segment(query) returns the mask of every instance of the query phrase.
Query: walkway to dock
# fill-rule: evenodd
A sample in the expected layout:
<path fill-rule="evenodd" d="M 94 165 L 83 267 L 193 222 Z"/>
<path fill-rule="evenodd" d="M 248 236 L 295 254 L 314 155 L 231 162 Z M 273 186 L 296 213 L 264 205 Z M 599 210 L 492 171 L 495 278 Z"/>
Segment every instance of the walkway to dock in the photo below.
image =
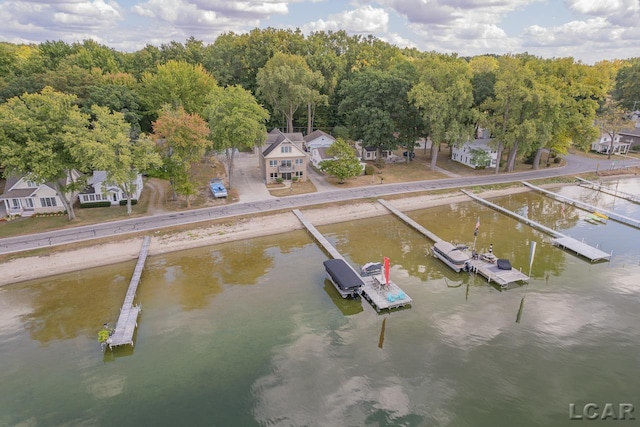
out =
<path fill-rule="evenodd" d="M 589 181 L 579 177 L 574 177 L 579 181 L 579 185 L 588 188 L 626 200 L 630 201 L 634 203 L 640 204 L 640 197 L 632 194 L 616 190 L 612 190 L 608 188 L 597 182 Z"/>
<path fill-rule="evenodd" d="M 387 201 L 378 198 L 378 202 L 399 218 L 416 230 L 431 240 L 435 243 L 437 243 L 443 240 L 439 237 L 422 226 L 402 212 L 396 208 L 390 205 Z"/>
<path fill-rule="evenodd" d="M 150 242 L 150 237 L 145 235 L 136 266 L 126 294 L 114 332 L 107 341 L 110 348 L 129 344 L 133 346 L 133 335 L 137 324 L 137 320 L 141 307 L 139 304 L 134 306 L 133 302 L 148 253 L 148 249 Z"/>
<path fill-rule="evenodd" d="M 558 200 L 588 211 L 592 213 L 598 212 L 606 215 L 611 219 L 636 228 L 640 228 L 640 221 L 614 212 L 603 209 L 601 209 L 583 202 L 576 200 L 554 193 L 533 185 L 525 181 L 521 181 L 522 184 L 526 186 Z"/>
<path fill-rule="evenodd" d="M 585 243 L 572 238 L 548 227 L 522 216 L 508 210 L 472 194 L 465 190 L 460 190 L 466 195 L 475 200 L 501 212 L 519 220 L 532 227 L 553 236 L 552 244 L 559 247 L 569 249 L 577 254 L 586 258 L 593 262 L 601 260 L 610 260 L 611 254 L 605 252 L 599 249 L 593 247 Z"/>
<path fill-rule="evenodd" d="M 412 299 L 398 287 L 395 283 L 391 282 L 388 285 L 380 286 L 375 278 L 371 276 L 362 277 L 364 284 L 362 287 L 362 294 L 371 304 L 377 311 L 388 309 L 390 310 L 408 305 L 412 303 Z M 336 259 L 342 259 L 357 275 L 361 276 L 360 272 L 355 270 L 344 258 L 340 252 L 334 247 L 330 243 L 304 216 L 299 209 L 294 209 L 293 212 L 305 227 L 329 255 Z"/>

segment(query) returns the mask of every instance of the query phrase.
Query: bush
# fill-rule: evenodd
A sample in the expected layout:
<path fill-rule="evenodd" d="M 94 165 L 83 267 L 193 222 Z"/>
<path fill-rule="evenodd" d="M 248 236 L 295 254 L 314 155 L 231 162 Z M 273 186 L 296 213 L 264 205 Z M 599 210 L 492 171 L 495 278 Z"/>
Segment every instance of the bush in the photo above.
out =
<path fill-rule="evenodd" d="M 553 160 L 554 163 L 560 163 L 562 159 L 560 158 L 562 157 L 554 157 Z"/>
<path fill-rule="evenodd" d="M 292 182 L 297 182 L 299 178 L 297 176 L 293 176 L 292 178 Z"/>
<path fill-rule="evenodd" d="M 89 208 L 106 207 L 110 207 L 111 203 L 108 201 L 99 201 L 101 202 L 87 203 L 80 203 L 80 208 Z"/>
<path fill-rule="evenodd" d="M 126 199 L 124 200 L 120 200 L 119 203 L 120 206 L 125 206 L 127 205 L 127 201 Z M 132 199 L 131 201 L 131 205 L 136 205 L 138 201 L 136 199 Z"/>
<path fill-rule="evenodd" d="M 369 164 L 365 165 L 365 175 L 373 175 L 375 171 L 375 168 L 371 165 L 367 165 Z"/>
<path fill-rule="evenodd" d="M 283 183 L 284 180 L 282 179 L 284 178 L 278 177 L 276 179 L 277 184 L 278 183 Z"/>

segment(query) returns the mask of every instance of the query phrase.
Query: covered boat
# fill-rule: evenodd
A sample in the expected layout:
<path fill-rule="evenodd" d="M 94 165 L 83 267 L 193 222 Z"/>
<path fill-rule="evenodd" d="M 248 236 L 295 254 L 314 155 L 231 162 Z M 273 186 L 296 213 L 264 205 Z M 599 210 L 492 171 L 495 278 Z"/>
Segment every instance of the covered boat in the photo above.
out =
<path fill-rule="evenodd" d="M 432 248 L 433 255 L 441 260 L 456 272 L 459 272 L 468 268 L 468 261 L 470 260 L 470 256 L 466 250 L 468 246 L 456 246 L 446 241 L 441 241 L 434 244 Z"/>
<path fill-rule="evenodd" d="M 342 259 L 331 259 L 323 262 L 327 275 L 327 277 L 333 284 L 342 297 L 346 298 L 350 296 L 354 297 L 358 296 L 364 283 L 358 274 Z"/>

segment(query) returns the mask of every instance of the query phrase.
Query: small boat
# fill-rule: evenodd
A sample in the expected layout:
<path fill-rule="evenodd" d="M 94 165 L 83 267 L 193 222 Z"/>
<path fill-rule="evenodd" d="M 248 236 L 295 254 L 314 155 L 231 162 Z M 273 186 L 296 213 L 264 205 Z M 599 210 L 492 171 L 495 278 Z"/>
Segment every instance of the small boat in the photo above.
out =
<path fill-rule="evenodd" d="M 594 214 L 590 214 L 585 217 L 585 219 L 586 221 L 591 223 L 594 224 L 601 224 L 606 222 L 606 220 L 599 216 L 597 216 Z"/>
<path fill-rule="evenodd" d="M 333 285 L 343 298 L 351 297 L 355 298 L 360 295 L 361 289 L 364 284 L 363 280 L 358 275 L 343 259 L 331 259 L 323 262 L 326 271 L 326 275 Z"/>
<path fill-rule="evenodd" d="M 604 219 L 602 220 L 607 220 L 609 217 L 607 215 L 597 212 L 593 212 L 593 215 L 597 217 Z"/>
<path fill-rule="evenodd" d="M 459 272 L 468 269 L 468 263 L 471 258 L 470 254 L 467 251 L 468 247 L 465 245 L 454 245 L 446 241 L 441 241 L 434 244 L 432 251 L 433 255 L 445 263 L 456 272 Z"/>

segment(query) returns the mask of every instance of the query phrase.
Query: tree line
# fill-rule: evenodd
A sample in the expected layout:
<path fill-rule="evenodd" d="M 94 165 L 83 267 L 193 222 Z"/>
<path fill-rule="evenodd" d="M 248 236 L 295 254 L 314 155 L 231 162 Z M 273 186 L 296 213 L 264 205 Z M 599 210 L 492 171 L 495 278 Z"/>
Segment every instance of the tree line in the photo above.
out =
<path fill-rule="evenodd" d="M 278 127 L 288 131 L 322 129 L 346 140 L 361 140 L 378 150 L 414 149 L 416 140 L 430 138 L 432 168 L 443 143 L 452 146 L 473 139 L 478 127 L 490 130 L 500 157 L 506 152 L 505 172 L 513 170 L 517 156 L 534 158 L 533 167 L 537 169 L 543 150 L 564 154 L 571 145 L 585 150 L 601 132 L 617 131 L 624 123 L 624 112 L 640 106 L 640 58 L 600 62 L 590 66 L 570 58 L 543 59 L 526 53 L 469 57 L 400 48 L 370 36 L 352 36 L 343 31 L 303 34 L 298 30 L 268 29 L 257 29 L 245 34 L 225 33 L 208 46 L 195 38 L 156 46 L 148 45 L 136 52 L 120 52 L 90 40 L 69 44 L 59 40 L 34 44 L 0 43 L 0 160 L 7 171 L 29 173 L 35 180 L 60 183 L 61 193 L 83 184 L 67 181 L 71 170 L 107 169 L 109 179 L 126 186 L 135 170 L 157 169 L 170 179 L 174 192 L 187 198 L 196 192 L 190 176 L 190 164 L 210 149 L 225 153 L 230 180 L 235 150 L 263 143 L 267 128 Z"/>

